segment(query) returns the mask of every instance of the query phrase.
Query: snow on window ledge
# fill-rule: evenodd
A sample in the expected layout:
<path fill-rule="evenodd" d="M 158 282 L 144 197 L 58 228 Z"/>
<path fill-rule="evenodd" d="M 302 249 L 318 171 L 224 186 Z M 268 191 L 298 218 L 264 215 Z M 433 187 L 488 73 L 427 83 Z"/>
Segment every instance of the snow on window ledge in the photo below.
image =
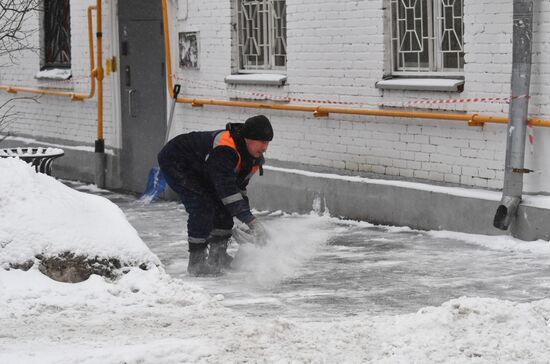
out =
<path fill-rule="evenodd" d="M 230 84 L 244 84 L 251 85 L 249 84 L 264 85 L 274 85 L 279 86 L 284 85 L 287 79 L 286 75 L 278 74 L 267 73 L 265 74 L 240 74 L 230 75 L 225 77 L 224 82 Z"/>
<path fill-rule="evenodd" d="M 69 79 L 72 75 L 72 71 L 69 69 L 65 69 L 51 68 L 53 69 L 48 69 L 40 71 L 35 74 L 35 78 L 37 79 L 56 80 L 65 80 Z"/>
<path fill-rule="evenodd" d="M 425 78 L 395 78 L 386 80 L 379 81 L 375 83 L 376 88 L 391 90 L 406 90 L 429 91 L 463 92 L 464 80 L 460 79 Z"/>

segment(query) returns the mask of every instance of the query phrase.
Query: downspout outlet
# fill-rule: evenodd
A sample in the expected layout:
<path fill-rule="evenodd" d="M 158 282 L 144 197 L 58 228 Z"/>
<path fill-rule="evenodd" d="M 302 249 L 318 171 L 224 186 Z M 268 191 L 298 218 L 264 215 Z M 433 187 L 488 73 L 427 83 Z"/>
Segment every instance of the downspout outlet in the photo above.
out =
<path fill-rule="evenodd" d="M 518 207 L 521 201 L 521 197 L 503 196 L 501 202 L 501 203 L 497 209 L 494 219 L 493 225 L 497 228 L 503 230 L 507 230 L 512 222 L 516 216 Z"/>

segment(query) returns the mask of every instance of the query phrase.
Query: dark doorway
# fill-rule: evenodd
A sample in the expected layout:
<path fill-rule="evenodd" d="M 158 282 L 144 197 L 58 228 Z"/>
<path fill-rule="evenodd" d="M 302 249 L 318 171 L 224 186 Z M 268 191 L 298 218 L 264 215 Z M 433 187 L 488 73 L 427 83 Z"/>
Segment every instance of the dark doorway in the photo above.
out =
<path fill-rule="evenodd" d="M 118 9 L 120 49 L 121 115 L 122 129 L 121 174 L 123 189 L 142 193 L 145 187 L 149 169 L 157 165 L 156 156 L 163 144 L 166 127 L 166 84 L 162 13 L 161 0 L 118 0 Z"/>

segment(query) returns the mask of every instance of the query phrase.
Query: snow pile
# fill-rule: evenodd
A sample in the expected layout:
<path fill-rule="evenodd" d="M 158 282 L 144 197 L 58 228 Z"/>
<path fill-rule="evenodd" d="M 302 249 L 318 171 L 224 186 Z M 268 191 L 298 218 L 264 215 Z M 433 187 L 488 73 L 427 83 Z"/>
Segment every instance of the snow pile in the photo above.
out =
<path fill-rule="evenodd" d="M 41 363 L 159 363 L 192 362 L 201 363 L 224 362 L 341 362 L 406 363 L 417 362 L 488 363 L 547 362 L 550 344 L 550 299 L 528 303 L 517 303 L 488 298 L 461 298 L 449 301 L 438 307 L 428 307 L 411 314 L 392 316 L 361 315 L 324 321 L 294 320 L 275 317 L 249 317 L 223 307 L 216 297 L 211 297 L 195 286 L 170 277 L 155 268 L 148 271 L 134 269 L 115 283 L 93 275 L 88 281 L 72 285 L 51 281 L 32 268 L 28 271 L 0 271 L 0 322 L 0 362 L 34 363 L 39 357 Z"/>
<path fill-rule="evenodd" d="M 162 270 L 154 267 L 147 271 L 132 267 L 129 272 L 113 283 L 93 274 L 87 281 L 73 284 L 62 283 L 49 279 L 34 267 L 26 272 L 19 270 L 5 271 L 0 269 L 0 291 L 2 295 L 0 302 L 0 312 L 5 316 L 23 316 L 34 313 L 38 314 L 53 308 L 57 312 L 65 310 L 111 310 L 117 307 L 127 311 L 146 309 L 159 305 L 177 306 L 181 307 L 199 303 L 204 304 L 214 300 L 200 288 L 173 279 Z"/>
<path fill-rule="evenodd" d="M 160 264 L 159 260 L 145 245 L 134 228 L 129 224 L 121 210 L 111 202 L 104 198 L 76 191 L 46 175 L 35 172 L 31 166 L 18 159 L 0 159 L 0 260 L 0 267 L 7 268 L 10 263 L 21 263 L 34 260 L 36 255 L 53 256 L 69 251 L 78 256 L 117 258 L 123 263 L 137 263 Z"/>
<path fill-rule="evenodd" d="M 463 297 L 445 303 L 439 307 L 430 307 L 422 309 L 414 314 L 375 318 L 374 332 L 370 334 L 373 341 L 368 345 L 375 350 L 375 355 L 369 358 L 377 362 L 399 363 L 418 362 L 480 362 L 487 363 L 546 362 L 550 354 L 550 299 L 527 303 L 518 303 L 488 298 L 469 298 Z"/>
<path fill-rule="evenodd" d="M 29 271 L 11 270 L 0 270 L 0 333 L 0 363 L 65 363 L 134 363 L 141 362 L 154 363 L 193 362 L 202 357 L 207 357 L 215 352 L 213 343 L 209 343 L 208 337 L 181 338 L 177 333 L 186 331 L 187 327 L 197 325 L 202 317 L 213 315 L 220 308 L 219 297 L 211 297 L 200 288 L 171 278 L 156 266 L 147 271 L 133 268 L 114 283 L 96 275 L 83 282 L 72 284 L 56 282 L 41 274 L 34 265 Z M 175 333 L 172 325 L 178 329 Z"/>

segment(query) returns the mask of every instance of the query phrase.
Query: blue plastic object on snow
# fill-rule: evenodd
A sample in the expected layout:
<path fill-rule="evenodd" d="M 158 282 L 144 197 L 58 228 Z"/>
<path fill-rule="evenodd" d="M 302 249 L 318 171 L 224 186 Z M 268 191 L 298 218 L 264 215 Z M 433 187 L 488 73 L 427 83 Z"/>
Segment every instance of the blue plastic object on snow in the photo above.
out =
<path fill-rule="evenodd" d="M 165 178 L 162 173 L 158 167 L 154 167 L 149 170 L 147 184 L 145 190 L 139 199 L 140 202 L 148 204 L 154 201 L 164 190 L 166 186 L 166 182 Z M 176 101 L 181 88 L 180 84 L 175 84 L 173 91 L 173 104 L 172 102 L 167 128 L 165 138 L 165 145 L 168 140 L 170 133 L 174 112 Z"/>
<path fill-rule="evenodd" d="M 153 167 L 149 172 L 147 183 L 145 190 L 142 195 L 139 199 L 140 202 L 147 204 L 153 202 L 164 190 L 166 186 L 166 181 L 161 171 L 158 167 Z"/>

